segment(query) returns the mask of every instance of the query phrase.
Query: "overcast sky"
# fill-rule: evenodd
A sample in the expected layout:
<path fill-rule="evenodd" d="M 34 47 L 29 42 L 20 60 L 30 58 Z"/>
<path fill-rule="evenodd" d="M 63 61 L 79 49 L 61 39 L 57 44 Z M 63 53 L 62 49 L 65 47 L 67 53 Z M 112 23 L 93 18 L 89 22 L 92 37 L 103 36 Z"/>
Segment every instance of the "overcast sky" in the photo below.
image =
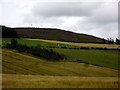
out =
<path fill-rule="evenodd" d="M 13 27 L 22 27 L 20 26 L 29 27 L 27 26 L 50 28 L 56 28 L 63 29 L 79 33 L 81 33 L 93 35 L 103 38 L 107 38 L 111 37 L 115 39 L 117 36 L 118 38 L 118 4 L 117 0 L 73 0 L 29 0 L 0 0 L 0 25 L 3 25 Z"/>

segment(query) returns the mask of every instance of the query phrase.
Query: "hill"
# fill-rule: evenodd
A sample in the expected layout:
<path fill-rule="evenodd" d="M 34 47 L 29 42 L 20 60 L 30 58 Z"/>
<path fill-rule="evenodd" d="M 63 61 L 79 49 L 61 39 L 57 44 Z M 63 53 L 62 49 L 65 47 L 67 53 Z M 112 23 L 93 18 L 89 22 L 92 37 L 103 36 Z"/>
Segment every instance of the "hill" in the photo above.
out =
<path fill-rule="evenodd" d="M 112 69 L 104 67 L 94 66 L 95 65 L 90 65 L 82 63 L 72 62 L 58 62 L 50 61 L 52 62 L 45 60 L 41 59 L 31 56 L 29 56 L 25 54 L 19 53 L 13 50 L 3 49 L 2 55 L 3 53 L 2 69 L 2 73 L 5 74 L 16 74 L 33 75 L 43 75 L 47 76 L 45 75 L 54 76 L 74 76 L 91 77 L 115 77 L 119 74 L 117 74 L 117 70 Z"/>
<path fill-rule="evenodd" d="M 68 58 L 67 61 L 74 61 L 87 63 L 97 65 L 111 68 L 118 69 L 118 56 L 119 50 L 117 50 L 117 46 L 113 46 L 111 47 L 108 43 L 106 46 L 108 45 L 109 49 L 104 49 L 104 45 L 102 44 L 99 45 L 103 45 L 101 46 L 97 46 L 98 44 L 96 44 L 96 50 L 95 47 L 95 43 L 94 45 L 94 49 L 93 47 L 87 47 L 75 46 L 67 44 L 63 43 L 65 44 L 60 44 L 48 42 L 41 41 L 37 39 L 36 41 L 36 39 L 32 40 L 26 39 L 18 39 L 18 44 L 27 45 L 29 47 L 34 46 L 32 47 L 37 47 L 35 46 L 39 45 L 43 48 L 45 48 L 49 50 L 51 50 L 51 49 L 56 52 L 57 52 L 62 55 L 64 55 Z M 2 39 L 3 45 L 7 45 L 5 44 L 10 43 L 11 39 L 6 38 L 8 39 Z M 23 46 L 21 50 L 24 50 Z M 52 40 L 48 40 L 46 41 L 50 41 Z M 33 50 L 36 51 L 38 50 Z M 48 56 L 51 54 L 47 55 Z M 90 46 L 90 44 L 88 45 Z M 116 47 L 116 49 L 114 48 Z M 28 50 L 30 50 L 29 48 Z M 27 50 L 26 51 L 27 53 Z"/>
<path fill-rule="evenodd" d="M 3 26 L 2 25 L 3 29 L 3 38 L 5 37 L 6 39 L 6 35 L 7 35 L 9 34 L 4 31 L 6 30 L 10 30 L 8 31 L 13 30 L 15 33 L 16 31 L 16 35 L 14 32 L 14 36 L 16 37 L 31 38 L 43 39 L 52 40 L 63 41 L 72 42 L 87 43 L 109 43 L 107 40 L 97 37 L 91 35 L 76 33 L 64 30 L 51 28 L 40 28 L 26 27 L 14 28 L 10 28 Z M 11 37 L 13 37 L 12 35 Z M 4 34 L 5 33 L 7 34 Z"/>
<path fill-rule="evenodd" d="M 92 65 L 88 65 L 83 63 L 69 62 L 53 62 L 45 61 L 45 60 L 19 53 L 15 51 L 6 49 L 3 49 L 2 71 L 3 75 L 2 74 L 3 88 L 96 88 L 94 87 L 99 88 L 117 88 L 118 86 L 118 81 L 117 74 L 118 76 L 118 71 L 113 69 L 102 67 Z"/>

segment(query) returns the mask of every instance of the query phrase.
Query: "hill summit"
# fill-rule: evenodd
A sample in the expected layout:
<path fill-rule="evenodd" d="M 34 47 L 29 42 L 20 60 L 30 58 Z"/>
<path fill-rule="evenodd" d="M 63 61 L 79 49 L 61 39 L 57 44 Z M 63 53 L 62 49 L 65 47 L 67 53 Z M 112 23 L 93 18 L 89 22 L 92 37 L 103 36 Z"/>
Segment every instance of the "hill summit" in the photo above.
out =
<path fill-rule="evenodd" d="M 31 38 L 42 39 L 53 40 L 62 41 L 71 42 L 86 43 L 108 43 L 108 41 L 104 39 L 94 36 L 85 34 L 76 33 L 69 31 L 59 29 L 51 28 L 42 28 L 26 27 L 20 27 L 12 28 L 4 26 L 2 26 L 2 32 L 3 38 L 15 38 L 19 37 L 26 38 Z"/>

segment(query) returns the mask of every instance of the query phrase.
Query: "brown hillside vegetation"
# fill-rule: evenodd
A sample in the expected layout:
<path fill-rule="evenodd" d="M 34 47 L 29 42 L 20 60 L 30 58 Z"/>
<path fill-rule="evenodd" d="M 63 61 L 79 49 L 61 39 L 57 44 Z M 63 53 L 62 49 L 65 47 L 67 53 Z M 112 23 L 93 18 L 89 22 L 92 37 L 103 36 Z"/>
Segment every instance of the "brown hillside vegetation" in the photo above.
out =
<path fill-rule="evenodd" d="M 109 41 L 105 40 L 104 40 L 100 38 L 90 35 L 84 34 L 80 34 L 72 32 L 59 29 L 45 28 L 24 28 L 20 27 L 22 28 L 13 28 L 18 34 L 20 37 L 34 38 L 53 40 L 65 41 L 69 42 L 73 42 L 88 43 L 105 43 L 106 41 L 106 43 Z"/>

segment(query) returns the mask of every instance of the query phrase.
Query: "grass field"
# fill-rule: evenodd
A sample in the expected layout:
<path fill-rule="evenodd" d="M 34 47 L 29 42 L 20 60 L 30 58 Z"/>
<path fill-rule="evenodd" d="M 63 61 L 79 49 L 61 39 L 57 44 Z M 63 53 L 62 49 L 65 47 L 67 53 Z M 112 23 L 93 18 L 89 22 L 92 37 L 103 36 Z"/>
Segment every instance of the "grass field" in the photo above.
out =
<path fill-rule="evenodd" d="M 52 49 L 67 56 L 70 62 L 71 61 L 75 61 L 77 60 L 79 62 L 83 62 L 96 65 L 101 66 L 112 68 L 117 69 L 119 68 L 118 63 L 118 53 L 120 53 L 120 51 L 114 50 L 85 50 L 77 49 L 79 50 L 71 49 L 55 48 Z M 58 44 L 57 43 L 53 43 L 53 41 L 47 40 L 44 41 L 44 40 L 41 41 L 37 39 L 38 40 L 33 40 L 29 39 L 31 40 L 22 39 L 18 39 L 18 43 L 23 44 L 25 44 L 29 46 L 33 46 L 40 45 L 46 47 L 58 47 Z M 3 44 L 4 46 L 6 43 L 10 43 L 10 39 L 4 39 L 2 40 Z M 79 47 L 77 46 L 67 45 L 67 47 L 72 47 L 70 48 Z M 65 42 L 64 44 L 59 44 L 59 46 L 66 46 Z M 59 42 L 58 40 L 57 42 Z M 100 43 L 99 45 L 101 45 Z"/>
<path fill-rule="evenodd" d="M 13 50 L 3 49 L 2 55 L 3 54 L 2 68 L 3 76 L 2 75 L 3 85 L 2 83 L 3 88 L 117 88 L 118 86 L 118 72 L 117 70 L 108 68 L 91 65 L 83 63 L 71 62 L 51 62 L 34 57 L 19 53 L 18 52 Z"/>
<path fill-rule="evenodd" d="M 118 70 L 115 69 L 118 69 L 118 53 L 120 53 L 116 50 L 95 50 L 89 49 L 91 50 L 75 49 L 69 49 L 57 48 L 66 46 L 70 48 L 79 47 L 88 45 L 91 47 L 95 46 L 104 48 L 105 46 L 101 44 L 81 44 L 73 43 L 54 41 L 47 40 L 43 40 L 39 41 L 40 40 L 34 40 L 18 39 L 18 43 L 23 44 L 25 44 L 29 46 L 34 46 L 38 45 L 38 44 L 42 46 L 51 48 L 54 47 L 53 50 L 57 52 L 61 53 L 67 56 L 68 59 L 57 62 L 58 61 L 50 61 L 40 58 L 24 53 L 18 53 L 17 51 L 5 49 L 2 50 L 2 59 L 3 57 L 2 64 L 2 70 L 3 74 L 2 79 L 3 80 L 2 84 L 3 88 L 117 88 L 118 86 Z M 10 43 L 10 39 L 3 39 L 3 45 L 7 44 L 5 43 Z M 113 46 L 108 45 L 110 49 L 111 48 L 117 48 L 117 47 L 113 45 Z M 76 61 L 77 59 L 77 62 L 73 62 Z M 99 67 L 102 66 L 104 67 Z"/>
<path fill-rule="evenodd" d="M 114 49 L 119 48 L 119 45 L 113 44 L 100 44 L 86 43 L 76 43 L 68 42 L 56 41 L 50 40 L 36 39 L 18 39 L 18 42 L 21 44 L 27 44 L 29 46 L 35 46 L 39 44 L 41 44 L 39 45 L 46 47 L 44 46 L 53 47 L 64 47 L 73 48 L 78 47 L 76 48 L 81 47 L 92 47 L 107 48 Z M 3 39 L 2 42 L 3 45 L 7 44 L 5 43 L 10 43 L 11 39 L 9 38 L 5 39 Z"/>
<path fill-rule="evenodd" d="M 63 46 L 72 47 L 70 48 L 79 47 L 77 46 L 73 46 L 65 44 L 59 44 L 59 45 L 56 43 L 54 43 L 50 42 L 52 43 L 47 42 L 34 40 L 22 39 L 17 39 L 18 43 L 21 44 L 25 44 L 29 46 L 35 46 L 40 45 L 44 47 L 65 47 Z M 10 39 L 6 38 L 8 39 L 3 39 L 2 42 L 3 45 L 7 44 L 5 43 L 10 43 L 11 41 L 11 39 Z"/>
<path fill-rule="evenodd" d="M 117 76 L 117 70 L 107 68 L 103 67 L 100 67 L 92 65 L 82 63 L 72 62 L 52 62 L 45 60 L 40 59 L 30 56 L 23 54 L 17 53 L 16 51 L 12 51 L 4 49 L 3 50 L 2 56 L 3 58 L 2 65 L 3 71 L 1 72 L 8 74 L 12 74 L 10 73 L 17 74 L 25 74 L 42 75 L 59 76 L 79 76 L 96 77 L 102 77 L 113 76 Z"/>
<path fill-rule="evenodd" d="M 74 60 L 78 60 L 78 62 L 84 62 L 97 65 L 111 68 L 118 69 L 118 55 L 119 51 L 109 50 L 77 50 L 71 49 L 73 50 L 67 49 L 54 48 L 53 50 L 54 50 L 65 55 L 70 59 Z"/>
<path fill-rule="evenodd" d="M 118 53 L 120 53 L 120 51 L 114 50 L 91 50 L 93 49 L 89 50 L 85 50 L 77 49 L 78 50 L 72 49 L 68 49 L 58 48 L 58 44 L 60 42 L 58 41 L 43 40 L 39 39 L 40 40 L 36 39 L 36 41 L 34 38 L 33 40 L 29 39 L 30 40 L 22 39 L 18 39 L 18 43 L 23 44 L 25 44 L 29 46 L 35 46 L 39 44 L 40 45 L 46 47 L 57 47 L 57 48 L 54 48 L 52 49 L 67 56 L 70 62 L 71 61 L 75 61 L 77 60 L 79 62 L 83 62 L 96 65 L 101 66 L 107 67 L 111 68 L 118 69 Z M 68 44 L 70 45 L 63 43 L 65 44 L 59 44 L 59 46 L 66 46 L 72 48 L 77 47 L 79 46 L 75 46 Z M 5 43 L 10 43 L 10 39 L 3 39 L 3 45 L 7 44 Z M 113 47 L 111 48 L 115 48 L 117 46 L 112 45 Z M 103 47 L 102 44 L 99 44 L 100 47 Z M 97 44 L 96 44 L 97 47 L 99 45 Z M 109 47 L 110 48 L 109 44 L 107 44 Z M 89 45 L 91 46 L 94 44 Z M 55 43 L 56 41 L 57 43 Z M 68 43 L 67 41 L 66 43 Z M 95 46 L 95 44 L 93 45 Z"/>
<path fill-rule="evenodd" d="M 7 74 L 3 74 L 3 86 L 1 87 L 6 88 L 118 88 L 118 79 L 115 77 L 87 77 L 71 76 L 49 76 L 33 75 L 19 75 Z"/>
<path fill-rule="evenodd" d="M 84 47 L 94 47 L 107 48 L 113 48 L 111 49 L 119 48 L 119 45 L 113 44 L 102 44 L 88 43 L 77 43 L 69 42 L 57 41 L 51 40 L 37 39 L 28 39 L 26 40 L 31 40 L 40 41 L 52 43 L 57 43 L 62 44 L 75 46 Z"/>

